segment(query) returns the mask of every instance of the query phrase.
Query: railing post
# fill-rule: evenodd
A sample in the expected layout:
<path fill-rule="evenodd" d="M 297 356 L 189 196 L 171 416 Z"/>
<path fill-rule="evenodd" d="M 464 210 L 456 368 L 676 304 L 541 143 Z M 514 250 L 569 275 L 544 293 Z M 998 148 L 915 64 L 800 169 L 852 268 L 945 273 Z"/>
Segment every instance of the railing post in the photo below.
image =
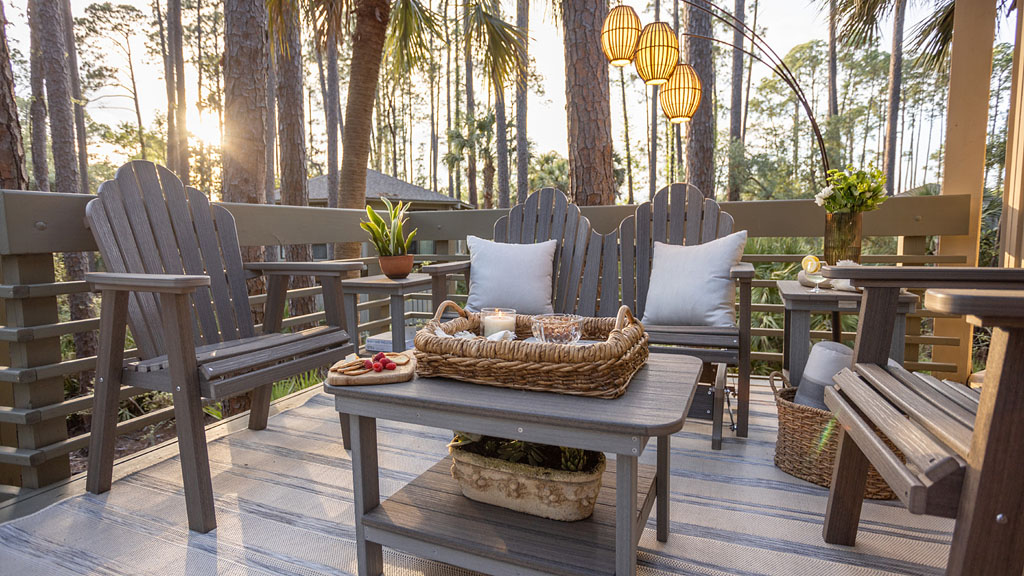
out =
<path fill-rule="evenodd" d="M 34 284 L 54 282 L 55 276 L 52 253 L 5 256 L 1 263 L 4 284 Z M 14 327 L 25 327 L 59 322 L 56 296 L 32 298 L 13 298 L 4 301 L 7 325 Z M 59 336 L 22 342 L 12 342 L 8 344 L 9 367 L 14 370 L 56 363 L 62 360 Z M 16 382 L 11 385 L 14 408 L 35 408 L 64 401 L 64 384 L 62 376 L 22 383 Z M 23 449 L 38 449 L 68 438 L 66 418 L 60 417 L 28 425 L 17 425 L 17 446 Z M 21 467 L 21 485 L 26 488 L 39 488 L 70 476 L 69 458 L 65 453 L 35 466 Z"/>
<path fill-rule="evenodd" d="M 0 485 L 15 486 L 21 486 L 20 470 L 16 465 L 0 463 Z M 0 423 L 0 446 L 17 447 L 17 433 L 15 425 Z M 13 388 L 11 384 L 7 382 L 0 382 L 0 406 L 14 406 Z M 0 365 L 10 366 L 10 354 L 8 342 L 0 340 Z M 0 298 L 0 325 L 8 325 L 6 318 L 6 302 Z M 2 266 L 3 258 L 0 256 L 0 283 L 3 282 Z"/>
<path fill-rule="evenodd" d="M 899 236 L 898 240 L 897 255 L 927 255 L 928 244 L 926 236 Z M 908 341 L 904 347 L 904 362 L 920 362 L 920 344 L 912 343 Z M 922 320 L 917 314 L 906 317 L 906 334 L 912 336 L 920 336 Z M 921 299 L 921 308 L 923 308 L 923 290 L 914 291 Z"/>

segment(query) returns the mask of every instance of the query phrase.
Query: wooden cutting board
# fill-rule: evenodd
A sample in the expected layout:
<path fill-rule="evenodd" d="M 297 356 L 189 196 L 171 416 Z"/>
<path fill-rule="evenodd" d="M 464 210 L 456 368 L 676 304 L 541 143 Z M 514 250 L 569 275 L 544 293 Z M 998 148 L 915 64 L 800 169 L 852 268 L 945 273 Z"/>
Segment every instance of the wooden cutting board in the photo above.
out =
<path fill-rule="evenodd" d="M 416 360 L 413 351 L 409 351 L 401 353 L 386 353 L 398 364 L 397 357 L 401 356 L 409 360 L 405 364 L 399 365 L 393 370 L 383 370 L 379 372 L 370 371 L 360 374 L 346 374 L 338 370 L 353 362 L 351 360 L 343 360 L 338 362 L 330 369 L 327 380 L 327 385 L 338 386 L 373 385 L 405 382 L 410 380 L 415 376 Z M 360 361 L 365 359 L 360 357 Z"/>

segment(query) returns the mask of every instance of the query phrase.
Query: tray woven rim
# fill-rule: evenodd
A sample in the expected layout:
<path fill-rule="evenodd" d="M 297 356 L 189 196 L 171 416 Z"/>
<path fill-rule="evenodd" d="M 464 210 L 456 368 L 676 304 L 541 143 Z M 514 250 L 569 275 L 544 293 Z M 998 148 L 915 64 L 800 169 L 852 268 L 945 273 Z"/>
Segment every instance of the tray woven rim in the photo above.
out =
<path fill-rule="evenodd" d="M 439 306 L 433 319 L 417 333 L 414 340 L 418 375 L 428 377 L 441 376 L 473 383 L 503 387 L 568 394 L 613 398 L 622 394 L 635 373 L 645 364 L 648 356 L 648 334 L 626 305 L 621 307 L 615 318 L 582 317 L 584 337 L 600 334 L 603 341 L 583 346 L 532 342 L 518 340 L 497 342 L 480 339 L 456 339 L 439 337 L 434 332 L 438 328 L 449 334 L 462 330 L 473 330 L 479 327 L 481 314 L 468 312 L 452 301 L 446 301 Z M 516 315 L 516 334 L 527 334 L 533 315 Z M 446 322 L 441 321 L 447 310 L 454 310 L 459 316 Z"/>

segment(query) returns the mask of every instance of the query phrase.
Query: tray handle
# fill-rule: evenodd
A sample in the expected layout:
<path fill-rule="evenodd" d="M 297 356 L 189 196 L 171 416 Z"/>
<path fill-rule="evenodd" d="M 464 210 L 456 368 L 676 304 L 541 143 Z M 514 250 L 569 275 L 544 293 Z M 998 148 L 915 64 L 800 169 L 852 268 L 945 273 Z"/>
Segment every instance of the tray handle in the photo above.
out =
<path fill-rule="evenodd" d="M 619 330 L 630 324 L 637 324 L 638 322 L 635 318 L 629 307 L 625 305 L 622 305 L 617 313 L 614 329 Z"/>
<path fill-rule="evenodd" d="M 461 317 L 468 317 L 467 312 L 455 302 L 450 300 L 446 300 L 440 304 L 433 319 L 436 322 L 440 323 L 444 313 L 448 311 L 449 308 L 453 308 Z"/>

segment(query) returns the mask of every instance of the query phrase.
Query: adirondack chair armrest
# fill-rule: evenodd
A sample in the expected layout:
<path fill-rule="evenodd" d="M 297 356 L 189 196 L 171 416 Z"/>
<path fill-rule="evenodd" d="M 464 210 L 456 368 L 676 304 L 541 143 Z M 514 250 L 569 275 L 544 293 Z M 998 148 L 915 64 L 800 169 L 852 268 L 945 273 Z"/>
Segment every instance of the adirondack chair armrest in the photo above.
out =
<path fill-rule="evenodd" d="M 921 288 L 1024 289 L 1024 269 L 1015 268 L 909 266 L 823 266 L 821 275 L 830 279 L 849 279 L 854 286 L 905 288 Z"/>
<path fill-rule="evenodd" d="M 244 265 L 245 269 L 261 275 L 282 275 L 335 276 L 345 276 L 348 271 L 362 271 L 366 269 L 365 263 L 355 261 L 322 261 L 320 262 L 251 262 Z"/>
<path fill-rule="evenodd" d="M 468 260 L 457 261 L 442 263 L 421 266 L 421 271 L 432 276 L 437 276 L 464 273 L 470 269 L 470 263 Z"/>
<path fill-rule="evenodd" d="M 177 294 L 186 294 L 194 292 L 197 288 L 210 285 L 210 277 L 205 275 L 147 274 L 125 273 L 86 273 L 86 279 L 95 291 L 113 290 L 118 291 L 151 292 Z"/>
<path fill-rule="evenodd" d="M 753 264 L 745 262 L 741 262 L 741 263 L 731 267 L 730 272 L 730 277 L 735 280 L 753 279 L 756 273 Z"/>

